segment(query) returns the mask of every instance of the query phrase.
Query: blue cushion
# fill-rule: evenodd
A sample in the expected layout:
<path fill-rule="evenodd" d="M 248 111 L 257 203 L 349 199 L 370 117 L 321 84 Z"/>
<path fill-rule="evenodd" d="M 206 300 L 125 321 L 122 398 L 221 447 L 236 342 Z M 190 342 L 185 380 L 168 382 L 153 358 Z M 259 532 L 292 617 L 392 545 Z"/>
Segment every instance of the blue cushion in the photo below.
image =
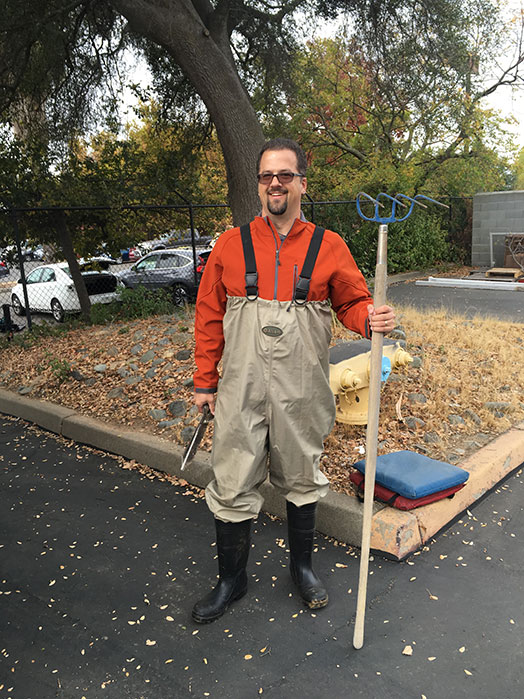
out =
<path fill-rule="evenodd" d="M 376 481 L 385 487 L 404 497 L 413 499 L 422 497 L 466 482 L 469 476 L 468 472 L 457 466 L 444 462 L 438 461 L 414 452 L 406 450 L 377 456 L 376 475 Z M 355 468 L 365 474 L 365 459 L 354 464 Z"/>

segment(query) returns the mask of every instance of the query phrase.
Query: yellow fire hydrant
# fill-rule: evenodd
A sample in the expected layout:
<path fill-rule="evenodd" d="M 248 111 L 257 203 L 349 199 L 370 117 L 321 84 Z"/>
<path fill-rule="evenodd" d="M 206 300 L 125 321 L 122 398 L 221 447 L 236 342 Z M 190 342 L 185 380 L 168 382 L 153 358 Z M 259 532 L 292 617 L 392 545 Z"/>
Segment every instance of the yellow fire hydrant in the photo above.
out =
<path fill-rule="evenodd" d="M 367 424 L 369 393 L 370 352 L 371 344 L 369 340 L 359 340 L 338 345 L 330 349 L 330 387 L 337 399 L 336 420 L 347 424 L 363 425 Z M 382 375 L 382 382 L 386 381 L 392 371 L 398 367 L 405 366 L 413 361 L 413 357 L 396 342 L 385 340 L 383 348 Z"/>

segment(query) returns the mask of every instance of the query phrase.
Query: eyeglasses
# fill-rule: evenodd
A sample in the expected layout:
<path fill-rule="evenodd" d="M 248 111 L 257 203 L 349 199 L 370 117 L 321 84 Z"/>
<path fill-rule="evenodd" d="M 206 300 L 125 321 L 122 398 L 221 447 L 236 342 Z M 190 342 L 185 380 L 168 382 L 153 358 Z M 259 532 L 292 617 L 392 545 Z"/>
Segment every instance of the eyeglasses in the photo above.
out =
<path fill-rule="evenodd" d="M 277 177 L 278 181 L 282 184 L 288 184 L 292 181 L 294 177 L 305 177 L 305 175 L 299 173 L 295 173 L 290 171 L 284 171 L 277 173 L 270 173 L 266 172 L 258 174 L 257 175 L 258 182 L 263 185 L 268 185 L 272 183 L 274 177 Z"/>

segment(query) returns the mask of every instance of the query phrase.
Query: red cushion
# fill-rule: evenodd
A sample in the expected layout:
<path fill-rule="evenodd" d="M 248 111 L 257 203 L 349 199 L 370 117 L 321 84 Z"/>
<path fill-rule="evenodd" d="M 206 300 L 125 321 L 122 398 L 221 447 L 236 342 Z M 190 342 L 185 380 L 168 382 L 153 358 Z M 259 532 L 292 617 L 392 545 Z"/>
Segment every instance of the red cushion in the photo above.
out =
<path fill-rule="evenodd" d="M 464 487 L 465 483 L 459 484 L 449 488 L 418 498 L 413 499 L 402 496 L 392 491 L 375 481 L 374 497 L 379 500 L 385 502 L 391 506 L 401 510 L 409 510 L 449 497 L 453 496 L 456 492 Z M 356 470 L 350 473 L 350 479 L 357 487 L 359 493 L 362 494 L 364 490 L 364 485 L 365 475 Z"/>

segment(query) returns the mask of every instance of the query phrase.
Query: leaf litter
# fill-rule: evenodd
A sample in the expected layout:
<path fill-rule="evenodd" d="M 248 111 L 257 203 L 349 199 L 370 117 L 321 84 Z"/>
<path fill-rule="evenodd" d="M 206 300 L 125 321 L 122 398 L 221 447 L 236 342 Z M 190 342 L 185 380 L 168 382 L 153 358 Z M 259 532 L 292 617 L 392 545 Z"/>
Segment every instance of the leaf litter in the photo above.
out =
<path fill-rule="evenodd" d="M 74 329 L 58 337 L 42 338 L 31 347 L 23 348 L 13 343 L 0 347 L 0 385 L 15 391 L 22 386 L 32 386 L 31 396 L 48 400 L 101 420 L 158 435 L 183 445 L 182 428 L 197 426 L 199 415 L 192 409 L 193 339 L 193 310 L 191 306 L 182 318 L 173 315 L 113 323 L 106 326 Z M 399 370 L 396 381 L 385 382 L 381 403 L 380 453 L 423 447 L 424 453 L 434 458 L 446 458 L 455 445 L 469 443 L 471 451 L 524 418 L 524 409 L 520 399 L 524 392 L 524 377 L 515 364 L 512 350 L 521 334 L 521 325 L 494 319 L 466 318 L 438 310 L 432 311 L 430 324 L 427 312 L 422 313 L 410 308 L 397 308 L 397 319 L 407 334 L 407 351 L 423 359 L 422 367 Z M 336 424 L 326 442 L 320 466 L 328 477 L 333 490 L 355 495 L 349 476 L 354 456 L 365 452 L 365 427 Z M 49 353 L 60 358 L 93 383 L 66 377 L 67 391 L 49 361 Z M 494 416 L 485 406 L 498 388 L 504 388 L 504 400 L 510 403 L 510 410 L 501 417 Z M 168 426 L 168 406 L 175 400 L 185 402 L 187 410 L 183 418 Z M 140 364 L 140 358 L 152 348 L 156 357 L 155 375 L 149 379 L 143 377 L 151 363 Z M 333 327 L 333 341 L 352 341 L 359 338 L 336 323 Z M 411 429 L 405 424 L 408 416 L 424 419 L 425 427 Z M 427 399 L 425 404 L 413 403 L 405 398 L 412 393 L 423 393 Z M 453 425 L 443 418 L 451 413 L 462 415 L 464 424 Z M 149 415 L 152 408 L 166 411 L 167 419 L 158 421 Z M 201 446 L 202 450 L 211 450 L 212 423 Z M 474 411 L 482 421 L 482 432 L 468 416 L 468 410 Z M 135 384 L 125 383 L 123 371 L 142 378 Z M 424 442 L 425 432 L 433 432 L 439 437 L 436 443 Z M 105 373 L 96 372 L 94 367 L 102 363 L 107 365 Z M 141 355 L 133 354 L 138 334 Z M 203 495 L 191 491 L 196 498 Z"/>

